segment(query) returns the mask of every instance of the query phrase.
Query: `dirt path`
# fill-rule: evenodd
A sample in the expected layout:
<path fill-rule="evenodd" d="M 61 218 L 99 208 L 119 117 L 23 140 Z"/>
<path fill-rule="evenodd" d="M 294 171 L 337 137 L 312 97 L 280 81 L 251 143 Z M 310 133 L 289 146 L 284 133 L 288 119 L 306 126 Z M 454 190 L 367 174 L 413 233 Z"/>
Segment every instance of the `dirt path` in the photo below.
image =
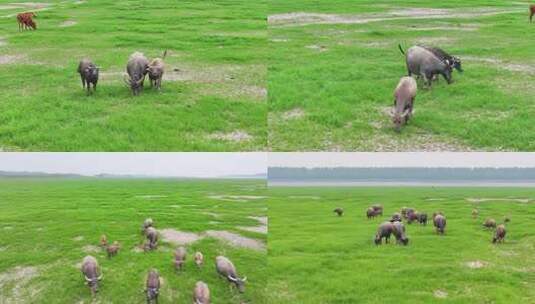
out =
<path fill-rule="evenodd" d="M 403 8 L 391 10 L 384 13 L 362 14 L 354 14 L 350 15 L 315 13 L 297 12 L 273 15 L 268 17 L 268 24 L 271 26 L 285 27 L 290 26 L 301 26 L 315 24 L 360 24 L 383 21 L 409 19 L 432 19 L 455 18 L 472 18 L 502 14 L 525 12 L 525 9 L 501 9 L 490 7 L 483 7 L 479 8 L 449 9 L 419 8 Z"/>

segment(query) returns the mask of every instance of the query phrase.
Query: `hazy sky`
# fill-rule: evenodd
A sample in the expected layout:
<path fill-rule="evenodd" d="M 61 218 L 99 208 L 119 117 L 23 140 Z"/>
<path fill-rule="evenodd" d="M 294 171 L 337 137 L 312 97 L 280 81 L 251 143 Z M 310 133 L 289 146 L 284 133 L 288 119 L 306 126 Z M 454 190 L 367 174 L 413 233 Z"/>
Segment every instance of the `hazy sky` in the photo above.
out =
<path fill-rule="evenodd" d="M 331 153 L 270 153 L 268 160 L 270 167 L 338 167 L 342 166 L 353 167 L 535 167 L 535 153 L 444 153 L 440 152 L 434 153 Z"/>
<path fill-rule="evenodd" d="M 267 172 L 267 153 L 0 153 L 0 171 L 34 171 L 50 173 L 72 173 L 86 175 L 93 175 L 101 173 L 161 176 L 216 177 L 226 175 L 247 175 Z"/>

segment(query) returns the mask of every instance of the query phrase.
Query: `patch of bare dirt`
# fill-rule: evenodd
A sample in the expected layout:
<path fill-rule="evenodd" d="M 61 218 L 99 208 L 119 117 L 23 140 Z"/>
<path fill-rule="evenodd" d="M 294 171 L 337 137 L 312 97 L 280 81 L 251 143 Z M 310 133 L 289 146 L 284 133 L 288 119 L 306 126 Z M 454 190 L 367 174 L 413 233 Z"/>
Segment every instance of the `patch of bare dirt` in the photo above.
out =
<path fill-rule="evenodd" d="M 266 247 L 264 243 L 260 241 L 242 236 L 228 231 L 214 231 L 210 230 L 206 232 L 206 236 L 216 238 L 222 240 L 232 246 L 236 247 L 240 247 L 249 249 L 261 251 L 265 251 Z"/>
<path fill-rule="evenodd" d="M 0 65 L 7 64 L 12 64 L 17 63 L 23 60 L 26 57 L 23 55 L 0 55 Z"/>
<path fill-rule="evenodd" d="M 246 202 L 250 200 L 255 200 L 267 198 L 265 196 L 261 196 L 243 195 L 211 195 L 207 198 L 222 200 L 227 201 L 242 202 Z"/>
<path fill-rule="evenodd" d="M 466 265 L 468 268 L 475 269 L 479 269 L 488 266 L 488 264 L 489 263 L 477 260 L 475 261 L 471 261 L 466 263 Z"/>
<path fill-rule="evenodd" d="M 296 199 L 306 199 L 319 200 L 322 198 L 318 196 L 305 196 L 301 195 L 299 196 L 289 196 L 289 198 Z"/>
<path fill-rule="evenodd" d="M 273 42 L 278 43 L 284 42 L 288 42 L 289 40 L 285 38 L 274 38 L 269 41 Z"/>
<path fill-rule="evenodd" d="M 411 26 L 407 28 L 406 29 L 410 31 L 447 31 L 445 32 L 453 31 L 476 31 L 480 28 L 479 27 L 478 25 L 468 25 L 464 24 L 461 26 L 433 26 L 423 27 L 415 26 Z"/>
<path fill-rule="evenodd" d="M 467 201 L 475 203 L 485 202 L 492 201 L 502 201 L 509 202 L 513 201 L 521 203 L 528 203 L 532 201 L 532 199 L 526 198 L 466 198 Z"/>
<path fill-rule="evenodd" d="M 436 298 L 444 299 L 448 297 L 448 293 L 446 291 L 442 290 L 435 290 L 434 293 L 433 293 Z"/>
<path fill-rule="evenodd" d="M 531 74 L 535 74 L 535 64 L 524 64 L 508 62 L 495 58 L 486 57 L 466 56 L 462 56 L 462 59 L 468 61 L 486 63 L 490 64 L 498 69 L 502 69 L 513 72 L 517 72 Z"/>
<path fill-rule="evenodd" d="M 190 232 L 183 232 L 168 228 L 166 229 L 160 230 L 159 232 L 162 237 L 163 241 L 179 245 L 188 245 L 197 241 L 203 238 L 203 236 L 199 234 Z"/>
<path fill-rule="evenodd" d="M 213 133 L 207 136 L 210 139 L 221 140 L 226 141 L 239 142 L 248 141 L 252 139 L 253 137 L 246 132 L 240 130 L 236 130 L 228 133 L 224 133 L 220 132 Z"/>
<path fill-rule="evenodd" d="M 471 18 L 521 12 L 519 9 L 512 10 L 489 7 L 481 7 L 479 8 L 445 9 L 423 8 L 416 8 L 396 9 L 381 13 L 357 14 L 324 14 L 316 13 L 296 12 L 273 15 L 268 17 L 268 24 L 271 26 L 301 26 L 315 24 L 360 24 L 383 21 L 407 19 L 435 19 L 458 18 Z"/>
<path fill-rule="evenodd" d="M 34 289 L 28 287 L 28 285 L 31 280 L 39 275 L 38 268 L 30 266 L 27 267 L 17 266 L 6 271 L 0 274 L 0 290 L 2 291 L 0 294 L 0 303 L 23 303 L 35 297 L 36 293 Z"/>
<path fill-rule="evenodd" d="M 135 253 L 143 253 L 144 251 L 143 247 L 142 245 L 138 245 L 138 246 L 133 247 L 131 251 Z"/>
<path fill-rule="evenodd" d="M 268 233 L 268 221 L 267 217 L 259 217 L 249 216 L 248 218 L 256 220 L 261 224 L 258 226 L 239 226 L 237 227 L 238 229 L 257 233 L 266 234 Z"/>
<path fill-rule="evenodd" d="M 328 50 L 327 47 L 326 47 L 322 45 L 307 45 L 309 46 L 305 46 L 305 48 L 318 51 L 319 52 L 324 52 Z"/>
<path fill-rule="evenodd" d="M 84 245 L 86 246 L 82 247 L 82 251 L 84 251 L 86 253 L 96 253 L 101 252 L 101 248 L 97 246 L 93 245 Z"/>
<path fill-rule="evenodd" d="M 82 236 L 76 236 L 78 237 L 74 237 L 73 240 L 74 241 L 81 241 L 85 238 Z"/>
<path fill-rule="evenodd" d="M 458 41 L 457 40 L 456 38 L 448 37 L 421 37 L 415 40 L 415 44 L 426 45 L 451 45 Z"/>
<path fill-rule="evenodd" d="M 61 27 L 68 27 L 73 26 L 77 24 L 77 22 L 72 20 L 68 20 L 63 22 L 58 26 Z"/>
<path fill-rule="evenodd" d="M 157 199 L 169 197 L 166 195 L 138 195 L 140 196 L 136 196 L 136 198 L 147 199 Z"/>
<path fill-rule="evenodd" d="M 303 109 L 299 108 L 294 108 L 294 109 L 284 112 L 281 114 L 281 118 L 284 120 L 288 120 L 299 119 L 305 116 L 305 112 Z"/>

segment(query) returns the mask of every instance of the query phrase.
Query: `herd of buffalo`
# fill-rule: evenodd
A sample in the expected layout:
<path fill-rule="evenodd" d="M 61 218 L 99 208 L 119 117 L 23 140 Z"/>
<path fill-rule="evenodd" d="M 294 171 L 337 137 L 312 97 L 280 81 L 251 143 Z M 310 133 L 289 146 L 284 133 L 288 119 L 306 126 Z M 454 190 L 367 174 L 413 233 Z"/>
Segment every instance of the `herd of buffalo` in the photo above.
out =
<path fill-rule="evenodd" d="M 240 278 L 233 263 L 226 257 L 218 255 L 215 259 L 215 268 L 218 275 L 226 280 L 237 288 L 240 293 L 245 292 L 245 285 L 246 277 Z M 99 284 L 103 276 L 97 260 L 94 256 L 89 255 L 83 258 L 81 266 L 81 270 L 86 284 L 90 289 L 93 296 L 98 292 Z M 147 303 L 158 303 L 158 298 L 160 291 L 160 279 L 159 272 L 155 269 L 149 269 L 146 280 L 145 289 Z M 145 236 L 146 240 L 143 245 L 144 252 L 154 250 L 158 247 L 158 232 L 154 226 L 153 220 L 149 218 L 144 221 L 142 226 L 141 233 Z M 210 291 L 208 285 L 202 281 L 198 281 L 193 288 L 193 304 L 207 304 L 211 303 Z M 187 249 L 181 246 L 175 249 L 173 265 L 177 271 L 181 271 L 184 267 L 187 255 Z M 105 249 L 109 259 L 117 254 L 120 248 L 119 243 L 115 241 L 110 245 L 106 236 L 102 235 L 100 241 L 100 246 Z M 198 251 L 194 255 L 194 261 L 198 268 L 203 267 L 204 261 L 204 255 Z"/>
<path fill-rule="evenodd" d="M 155 58 L 150 61 L 141 52 L 134 52 L 129 58 L 126 68 L 128 76 L 124 75 L 124 81 L 130 88 L 134 96 L 135 95 L 139 95 L 142 89 L 146 75 L 148 75 L 151 86 L 161 90 L 161 83 L 165 68 L 164 61 L 167 51 L 164 51 L 162 58 Z M 80 75 L 82 83 L 84 89 L 87 89 L 87 94 L 91 94 L 91 86 L 95 92 L 98 81 L 100 68 L 94 64 L 90 59 L 82 59 L 79 64 L 77 71 Z"/>
<path fill-rule="evenodd" d="M 405 221 L 409 224 L 416 223 L 426 226 L 428 219 L 427 213 L 417 211 L 413 208 L 403 207 L 399 213 L 397 212 L 393 214 L 390 220 L 380 224 L 374 238 L 374 243 L 378 245 L 382 244 L 383 238 L 387 244 L 392 234 L 394 235 L 397 244 L 409 245 L 409 239 L 406 234 L 406 230 L 403 221 Z M 492 241 L 494 243 L 500 243 L 504 241 L 506 232 L 505 224 L 497 225 L 496 220 L 488 217 L 482 225 L 488 229 L 496 229 Z M 433 223 L 437 234 L 444 235 L 446 230 L 446 216 L 440 211 L 432 214 Z M 366 218 L 371 219 L 383 215 L 383 205 L 376 204 L 366 209 Z M 343 208 L 338 207 L 333 210 L 338 216 L 342 216 L 344 212 Z M 472 209 L 472 216 L 475 220 L 478 216 L 480 212 L 476 209 Z M 504 217 L 504 223 L 510 222 L 509 217 Z"/>

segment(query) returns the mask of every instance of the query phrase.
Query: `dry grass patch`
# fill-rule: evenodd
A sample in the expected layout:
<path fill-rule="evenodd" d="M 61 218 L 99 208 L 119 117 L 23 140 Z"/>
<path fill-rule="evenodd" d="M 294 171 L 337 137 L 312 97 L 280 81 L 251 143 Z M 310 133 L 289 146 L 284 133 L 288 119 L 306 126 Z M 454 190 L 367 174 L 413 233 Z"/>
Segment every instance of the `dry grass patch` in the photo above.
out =
<path fill-rule="evenodd" d="M 239 142 L 248 141 L 252 140 L 253 137 L 246 132 L 241 130 L 237 130 L 228 133 L 224 133 L 220 132 L 213 133 L 207 136 L 208 139 L 226 141 Z"/>

